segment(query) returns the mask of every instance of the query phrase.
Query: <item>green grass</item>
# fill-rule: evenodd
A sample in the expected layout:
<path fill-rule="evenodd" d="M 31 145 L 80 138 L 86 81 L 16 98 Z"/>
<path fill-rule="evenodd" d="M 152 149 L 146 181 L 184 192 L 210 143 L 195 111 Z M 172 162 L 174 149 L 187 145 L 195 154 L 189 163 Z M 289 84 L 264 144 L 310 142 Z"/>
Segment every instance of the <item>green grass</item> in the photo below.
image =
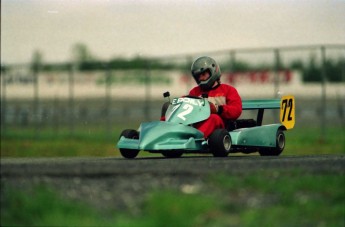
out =
<path fill-rule="evenodd" d="M 242 177 L 237 177 L 222 175 L 213 176 L 211 181 L 223 190 L 223 192 L 232 192 L 224 196 L 225 203 L 228 207 L 227 210 L 232 211 L 238 216 L 237 219 L 241 220 L 240 225 L 251 226 L 269 226 L 275 223 L 281 223 L 285 226 L 317 226 L 321 225 L 332 226 L 343 226 L 345 223 L 344 217 L 345 213 L 345 194 L 343 190 L 345 186 L 345 180 L 343 175 L 330 175 L 318 174 L 316 175 L 304 174 L 300 171 L 296 171 L 288 173 L 275 171 L 270 173 L 266 172 L 257 173 L 257 175 L 250 175 Z"/>
<path fill-rule="evenodd" d="M 107 220 L 100 215 L 99 212 L 84 204 L 62 199 L 53 191 L 45 186 L 38 186 L 33 189 L 24 191 L 7 188 L 2 196 L 1 209 L 1 226 L 100 226 L 109 225 L 111 220 Z"/>
<path fill-rule="evenodd" d="M 105 132 L 104 129 L 98 127 L 82 128 L 75 128 L 73 135 L 67 130 L 60 129 L 58 133 L 48 129 L 41 129 L 38 134 L 35 134 L 33 129 L 10 129 L 1 135 L 1 157 L 64 157 L 87 156 L 96 156 L 100 157 L 113 156 L 120 156 L 119 152 L 115 147 L 119 136 L 122 130 L 129 127 L 123 127 L 120 125 L 109 132 Z M 320 128 L 305 127 L 303 128 L 296 128 L 286 132 L 286 147 L 282 155 L 298 155 L 321 154 L 345 154 L 345 131 L 342 127 L 334 128 L 327 128 L 325 136 L 321 141 Z M 150 155 L 146 152 L 140 152 L 139 156 Z M 134 126 L 128 128 L 137 128 Z"/>
<path fill-rule="evenodd" d="M 294 129 L 286 132 L 286 147 L 283 154 L 295 155 L 302 154 L 345 154 L 345 128 L 341 127 L 332 127 L 326 128 L 324 137 L 321 136 L 321 132 L 320 128 L 310 127 L 298 127 Z"/>
<path fill-rule="evenodd" d="M 63 226 L 167 226 L 171 223 L 176 226 L 345 226 L 345 219 L 345 182 L 344 175 L 338 174 L 317 174 L 311 175 L 300 171 L 286 172 L 277 170 L 271 172 L 265 171 L 249 175 L 232 176 L 220 174 L 205 177 L 206 190 L 177 191 L 165 190 L 148 193 L 139 213 L 134 215 L 117 210 L 100 211 L 86 204 L 78 203 L 60 197 L 57 193 L 46 186 L 41 186 L 33 189 L 17 190 L 6 187 L 2 184 L 1 191 L 1 226 L 20 226 L 50 226 L 54 225 Z M 52 130 L 41 130 L 37 138 L 31 129 L 12 129 L 1 135 L 1 157 L 50 157 L 59 156 L 63 157 L 86 156 L 119 156 L 119 152 L 114 148 L 119 135 L 123 128 L 119 126 L 109 134 L 97 127 L 85 129 L 75 129 L 73 136 L 66 130 L 61 129 L 57 135 Z M 327 128 L 326 136 L 322 142 L 320 138 L 320 129 L 311 128 L 296 128 L 286 133 L 287 144 L 283 155 L 336 154 L 345 154 L 345 134 L 343 128 Z M 149 154 L 143 152 L 139 155 Z"/>
<path fill-rule="evenodd" d="M 76 129 L 72 134 L 67 130 L 61 130 L 57 133 L 47 129 L 40 130 L 38 136 L 33 129 L 16 129 L 8 130 L 5 135 L 2 135 L 1 140 L 1 157 L 64 157 L 87 156 L 97 156 L 101 157 L 110 156 L 115 156 L 119 154 L 115 147 L 120 132 L 120 128 L 109 133 L 105 133 L 104 129 L 101 129 L 97 127 L 92 128 L 82 129 Z"/>
<path fill-rule="evenodd" d="M 334 174 L 308 174 L 298 170 L 292 172 L 276 171 L 262 171 L 256 174 L 232 176 L 219 173 L 219 174 L 206 177 L 207 188 L 202 190 L 182 190 L 178 191 L 166 190 L 151 192 L 145 195 L 146 199 L 140 210 L 139 214 L 135 215 L 112 209 L 102 212 L 89 205 L 63 199 L 57 193 L 46 187 L 37 187 L 32 190 L 25 189 L 25 191 L 14 190 L 6 187 L 2 192 L 1 213 L 1 225 L 44 226 L 148 226 L 260 226 L 345 226 L 345 194 L 343 190 L 345 186 L 344 175 Z"/>

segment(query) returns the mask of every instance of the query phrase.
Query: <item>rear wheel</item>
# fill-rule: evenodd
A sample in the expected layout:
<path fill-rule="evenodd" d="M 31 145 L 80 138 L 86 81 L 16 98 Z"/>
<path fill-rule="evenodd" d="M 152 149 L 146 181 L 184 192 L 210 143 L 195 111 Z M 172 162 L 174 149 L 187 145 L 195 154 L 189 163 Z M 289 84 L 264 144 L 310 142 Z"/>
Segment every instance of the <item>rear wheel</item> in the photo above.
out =
<path fill-rule="evenodd" d="M 138 155 L 139 151 L 140 150 L 132 149 L 121 149 L 121 148 L 119 149 L 122 156 L 129 159 L 133 159 L 134 158 Z M 131 139 L 138 139 L 139 137 L 139 132 L 135 130 L 131 129 L 126 129 L 121 133 L 120 138 L 123 136 L 126 138 Z"/>
<path fill-rule="evenodd" d="M 209 138 L 208 143 L 209 146 L 212 152 L 214 157 L 226 157 L 230 153 L 231 145 L 232 145 L 231 138 L 229 132 L 225 129 L 216 129 L 211 135 Z"/>
<path fill-rule="evenodd" d="M 182 156 L 183 155 L 183 151 L 179 150 L 166 150 L 168 151 L 163 151 L 162 154 L 164 157 L 171 158 L 178 158 Z"/>
<path fill-rule="evenodd" d="M 278 129 L 276 136 L 276 147 L 272 148 L 263 148 L 259 149 L 259 152 L 261 156 L 278 156 L 281 154 L 285 147 L 285 135 L 283 131 L 284 130 Z"/>

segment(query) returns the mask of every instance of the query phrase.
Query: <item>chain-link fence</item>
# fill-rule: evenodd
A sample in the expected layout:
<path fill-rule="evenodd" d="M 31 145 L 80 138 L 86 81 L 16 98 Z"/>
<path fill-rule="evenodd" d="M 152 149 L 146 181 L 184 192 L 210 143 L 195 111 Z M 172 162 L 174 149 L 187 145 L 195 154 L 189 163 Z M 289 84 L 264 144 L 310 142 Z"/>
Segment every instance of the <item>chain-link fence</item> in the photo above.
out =
<path fill-rule="evenodd" d="M 160 107 L 164 101 L 162 93 L 168 90 L 174 96 L 180 96 L 186 94 L 195 84 L 189 72 L 190 66 L 195 58 L 205 54 L 217 60 L 222 70 L 222 83 L 229 83 L 236 87 L 243 99 L 262 98 L 276 98 L 283 94 L 291 94 L 296 96 L 296 127 L 302 127 L 312 125 L 320 128 L 321 137 L 326 133 L 326 126 L 344 126 L 345 96 L 345 45 L 325 45 L 323 46 L 305 46 L 255 49 L 239 49 L 220 51 L 208 53 L 200 53 L 145 59 L 145 66 L 134 68 L 113 67 L 109 62 L 102 62 L 102 67 L 90 69 L 83 69 L 79 65 L 68 63 L 59 69 L 51 69 L 37 65 L 1 65 L 1 130 L 3 134 L 12 129 L 33 128 L 36 136 L 40 135 L 41 128 L 49 128 L 58 133 L 61 129 L 68 130 L 72 136 L 79 127 L 103 127 L 106 134 L 111 133 L 112 129 L 120 125 L 131 124 L 160 119 Z"/>

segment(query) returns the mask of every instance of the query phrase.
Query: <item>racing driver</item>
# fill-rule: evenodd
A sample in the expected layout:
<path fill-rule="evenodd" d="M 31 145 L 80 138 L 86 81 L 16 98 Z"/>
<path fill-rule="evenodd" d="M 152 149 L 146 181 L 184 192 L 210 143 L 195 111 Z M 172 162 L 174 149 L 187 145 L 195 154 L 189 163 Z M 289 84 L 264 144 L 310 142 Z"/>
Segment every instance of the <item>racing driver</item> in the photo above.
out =
<path fill-rule="evenodd" d="M 191 70 L 192 75 L 198 86 L 191 89 L 189 93 L 190 96 L 197 96 L 201 97 L 206 95 L 210 104 L 211 113 L 209 118 L 201 122 L 194 124 L 194 127 L 204 133 L 204 137 L 207 138 L 211 135 L 214 130 L 220 128 L 225 128 L 226 121 L 235 120 L 242 114 L 242 101 L 236 89 L 232 86 L 220 82 L 221 72 L 220 68 L 216 61 L 212 58 L 207 56 L 203 56 L 198 58 L 192 63 Z M 162 108 L 162 115 L 161 120 L 164 120 L 165 111 Z"/>

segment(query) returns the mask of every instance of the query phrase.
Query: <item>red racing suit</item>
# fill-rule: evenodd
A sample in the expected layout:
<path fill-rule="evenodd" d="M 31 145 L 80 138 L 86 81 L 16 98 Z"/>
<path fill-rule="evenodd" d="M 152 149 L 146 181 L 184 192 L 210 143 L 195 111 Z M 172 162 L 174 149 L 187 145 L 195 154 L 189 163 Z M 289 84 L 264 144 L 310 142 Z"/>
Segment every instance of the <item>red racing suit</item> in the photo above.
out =
<path fill-rule="evenodd" d="M 235 120 L 241 115 L 242 111 L 242 101 L 236 89 L 228 84 L 219 84 L 210 90 L 206 91 L 202 90 L 199 86 L 193 88 L 189 93 L 189 95 L 194 96 L 202 96 L 202 94 L 208 94 L 208 100 L 214 104 L 218 105 L 218 114 L 211 114 L 209 118 L 204 121 L 194 124 L 194 127 L 204 133 L 204 137 L 207 138 L 211 135 L 214 130 L 220 128 L 225 128 L 225 121 L 230 120 Z"/>

